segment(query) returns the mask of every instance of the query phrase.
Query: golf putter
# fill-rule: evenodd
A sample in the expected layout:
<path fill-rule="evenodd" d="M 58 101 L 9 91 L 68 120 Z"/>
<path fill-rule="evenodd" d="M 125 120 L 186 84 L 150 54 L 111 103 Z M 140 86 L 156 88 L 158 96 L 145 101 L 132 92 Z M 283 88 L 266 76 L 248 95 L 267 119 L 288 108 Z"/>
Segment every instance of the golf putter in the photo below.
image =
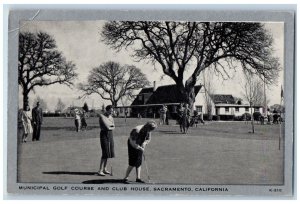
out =
<path fill-rule="evenodd" d="M 143 155 L 145 164 L 147 176 L 148 178 L 148 183 L 152 183 L 154 182 L 151 182 L 151 178 L 150 177 L 147 163 L 146 158 L 144 153 Z"/>

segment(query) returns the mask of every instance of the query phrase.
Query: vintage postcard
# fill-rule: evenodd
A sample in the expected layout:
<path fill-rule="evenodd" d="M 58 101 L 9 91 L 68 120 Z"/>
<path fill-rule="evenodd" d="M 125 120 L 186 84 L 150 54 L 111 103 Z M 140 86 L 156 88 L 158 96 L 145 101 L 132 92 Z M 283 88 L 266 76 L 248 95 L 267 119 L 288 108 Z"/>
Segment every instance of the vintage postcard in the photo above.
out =
<path fill-rule="evenodd" d="M 21 10 L 17 11 L 11 10 L 9 18 L 9 64 L 8 69 L 9 101 L 7 171 L 7 190 L 9 194 L 39 194 L 46 195 L 77 194 L 134 196 L 138 195 L 169 196 L 226 196 L 230 195 L 251 196 L 270 196 L 291 198 L 293 194 L 293 144 L 294 58 L 294 13 L 289 11 L 274 12 L 268 11 L 229 12 L 207 11 L 137 11 Z"/>

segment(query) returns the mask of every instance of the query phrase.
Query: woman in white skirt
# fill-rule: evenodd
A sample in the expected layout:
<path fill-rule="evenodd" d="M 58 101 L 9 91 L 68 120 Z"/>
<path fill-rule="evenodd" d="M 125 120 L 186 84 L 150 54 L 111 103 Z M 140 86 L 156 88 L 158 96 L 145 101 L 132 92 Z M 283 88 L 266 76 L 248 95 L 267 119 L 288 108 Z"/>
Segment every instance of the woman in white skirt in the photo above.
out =
<path fill-rule="evenodd" d="M 28 136 L 30 133 L 31 135 L 33 131 L 32 126 L 32 117 L 29 105 L 26 105 L 25 109 L 21 112 L 21 118 L 23 129 L 22 142 L 26 143 L 27 141 Z"/>

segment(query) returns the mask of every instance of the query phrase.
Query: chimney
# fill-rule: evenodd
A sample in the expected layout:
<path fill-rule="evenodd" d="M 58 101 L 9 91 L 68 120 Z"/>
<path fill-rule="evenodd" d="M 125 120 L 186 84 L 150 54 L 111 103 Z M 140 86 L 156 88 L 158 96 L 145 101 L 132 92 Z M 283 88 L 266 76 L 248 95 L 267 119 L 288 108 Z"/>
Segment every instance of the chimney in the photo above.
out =
<path fill-rule="evenodd" d="M 156 81 L 153 81 L 153 92 L 155 92 L 157 88 L 156 83 Z"/>

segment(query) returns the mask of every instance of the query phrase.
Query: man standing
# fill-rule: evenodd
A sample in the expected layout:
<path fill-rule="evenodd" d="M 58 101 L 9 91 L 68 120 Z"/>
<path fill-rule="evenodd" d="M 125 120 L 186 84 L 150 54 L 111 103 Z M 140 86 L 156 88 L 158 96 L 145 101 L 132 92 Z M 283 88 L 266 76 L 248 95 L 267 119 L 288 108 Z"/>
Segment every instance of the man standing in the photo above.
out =
<path fill-rule="evenodd" d="M 36 139 L 36 141 L 40 140 L 40 135 L 41 127 L 43 120 L 43 115 L 41 107 L 40 109 L 40 104 L 41 103 L 37 102 L 36 107 L 35 106 L 32 110 L 32 115 L 33 131 L 33 136 L 32 140 L 35 141 Z"/>

